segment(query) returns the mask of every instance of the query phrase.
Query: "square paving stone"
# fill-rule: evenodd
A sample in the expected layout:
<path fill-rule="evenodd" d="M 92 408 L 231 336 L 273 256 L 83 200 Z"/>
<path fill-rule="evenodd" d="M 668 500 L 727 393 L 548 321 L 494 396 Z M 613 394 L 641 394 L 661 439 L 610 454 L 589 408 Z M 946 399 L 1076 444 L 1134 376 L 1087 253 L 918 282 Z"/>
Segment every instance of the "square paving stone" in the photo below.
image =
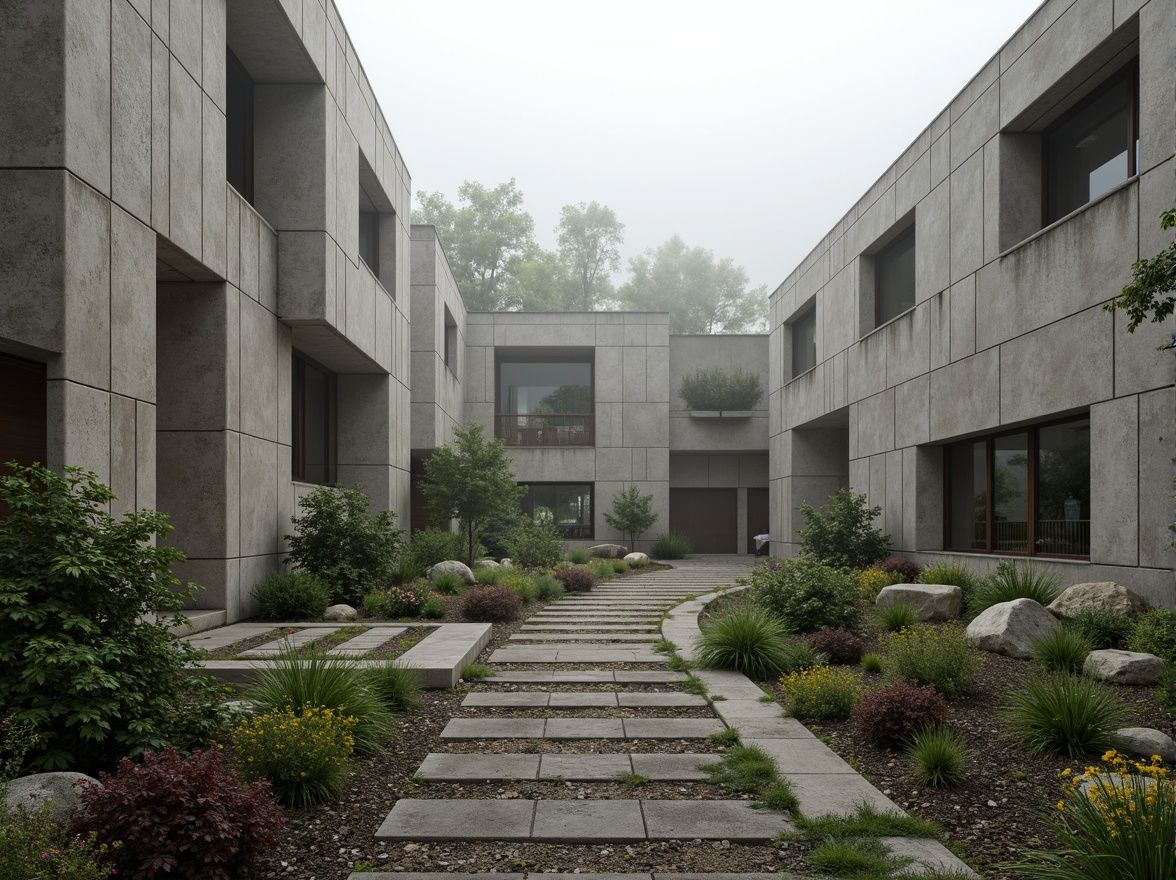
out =
<path fill-rule="evenodd" d="M 636 671 L 616 670 L 614 680 L 619 683 L 633 683 L 656 684 L 686 681 L 687 675 L 681 672 L 659 671 Z"/>
<path fill-rule="evenodd" d="M 815 736 L 807 728 L 794 718 L 777 717 L 764 719 L 746 718 L 732 718 L 728 723 L 738 729 L 743 739 L 788 740 L 815 740 Z"/>
<path fill-rule="evenodd" d="M 655 719 L 623 719 L 626 739 L 704 739 L 709 736 L 724 731 L 727 727 L 718 719 L 675 719 L 653 718 Z"/>
<path fill-rule="evenodd" d="M 632 772 L 632 765 L 628 755 L 620 754 L 560 755 L 546 754 L 541 756 L 539 767 L 539 778 L 546 779 L 562 778 L 575 781 L 615 781 L 620 774 Z"/>
<path fill-rule="evenodd" d="M 842 774 L 852 771 L 849 765 L 826 745 L 815 738 L 805 739 L 760 739 L 741 736 L 741 742 L 745 745 L 758 746 L 776 760 L 779 772 L 786 776 L 796 773 L 819 773 Z"/>
<path fill-rule="evenodd" d="M 537 802 L 531 839 L 536 841 L 572 843 L 600 843 L 644 840 L 646 836 L 640 803 L 636 800 L 608 800 L 604 801 L 578 800 L 549 800 Z"/>
<path fill-rule="evenodd" d="M 626 738 L 622 719 L 600 718 L 567 718 L 563 719 L 547 719 L 544 735 L 546 739 L 613 739 L 620 740 Z"/>
<path fill-rule="evenodd" d="M 915 861 L 905 871 L 915 875 L 929 873 L 936 869 L 944 871 L 958 871 L 962 877 L 978 877 L 975 873 L 940 842 L 931 839 L 895 837 L 888 836 L 879 838 L 894 856 L 910 858 Z"/>
<path fill-rule="evenodd" d="M 667 801 L 653 800 L 642 802 L 648 836 L 650 840 L 686 839 L 729 840 L 733 842 L 761 843 L 786 830 L 792 831 L 794 827 L 785 814 L 777 811 L 752 809 L 748 801 Z"/>
<path fill-rule="evenodd" d="M 497 754 L 493 755 L 430 753 L 416 772 L 427 780 L 442 781 L 473 781 L 509 779 L 534 780 L 539 777 L 540 756 L 523 754 Z"/>
<path fill-rule="evenodd" d="M 483 739 L 538 738 L 543 737 L 544 719 L 511 718 L 505 719 L 481 718 L 472 719 L 450 719 L 439 737 L 444 740 L 479 740 Z"/>
<path fill-rule="evenodd" d="M 676 692 L 671 693 L 617 693 L 617 704 L 622 707 L 645 707 L 649 708 L 666 707 L 696 707 L 708 705 L 702 696 Z"/>
<path fill-rule="evenodd" d="M 520 693 L 492 692 L 469 693 L 464 699 L 461 705 L 465 707 L 546 707 L 551 695 L 546 692 L 524 692 Z"/>
<path fill-rule="evenodd" d="M 374 835 L 378 839 L 425 841 L 464 840 L 489 840 L 524 841 L 529 839 L 536 801 L 531 800 L 463 799 L 400 799 Z"/>
<path fill-rule="evenodd" d="M 800 811 L 810 817 L 826 814 L 851 815 L 864 803 L 882 812 L 903 813 L 896 805 L 856 772 L 838 774 L 818 773 L 789 773 L 787 777 L 797 797 Z"/>
<path fill-rule="evenodd" d="M 654 781 L 692 781 L 708 779 L 708 774 L 698 769 L 699 764 L 711 763 L 718 760 L 719 756 L 704 754 L 672 754 L 650 753 L 632 753 L 631 757 L 634 773 L 645 776 Z"/>
<path fill-rule="evenodd" d="M 626 662 L 668 663 L 666 655 L 657 654 L 648 649 L 620 649 L 605 645 L 598 646 L 558 647 L 557 662 L 577 663 Z"/>
<path fill-rule="evenodd" d="M 614 693 L 552 693 L 548 704 L 549 708 L 615 708 L 618 704 L 618 695 Z"/>

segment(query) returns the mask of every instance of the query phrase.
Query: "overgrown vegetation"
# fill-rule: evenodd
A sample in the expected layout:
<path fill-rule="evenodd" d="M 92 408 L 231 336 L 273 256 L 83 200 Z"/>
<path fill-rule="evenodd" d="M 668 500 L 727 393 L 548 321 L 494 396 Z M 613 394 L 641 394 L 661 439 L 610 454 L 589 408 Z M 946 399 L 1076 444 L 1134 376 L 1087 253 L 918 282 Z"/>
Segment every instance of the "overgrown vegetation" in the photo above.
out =
<path fill-rule="evenodd" d="M 743 411 L 755 409 L 763 396 L 762 382 L 758 374 L 739 368 L 728 370 L 718 366 L 700 368 L 682 377 L 679 393 L 689 410 L 704 411 Z"/>
<path fill-rule="evenodd" d="M 807 557 L 802 556 L 780 562 L 774 562 L 754 568 L 751 578 L 755 601 L 776 616 L 791 633 L 808 633 L 823 629 L 842 629 L 852 632 L 858 631 L 862 625 L 863 609 L 859 602 L 857 577 L 847 571 L 827 566 Z"/>
<path fill-rule="evenodd" d="M 801 554 L 824 565 L 847 570 L 860 571 L 886 559 L 890 551 L 890 538 L 874 525 L 874 521 L 881 513 L 881 507 L 867 507 L 867 495 L 854 493 L 847 489 L 839 489 L 818 512 L 806 501 L 801 503 L 800 512 L 807 522 L 798 530 L 801 538 Z"/>

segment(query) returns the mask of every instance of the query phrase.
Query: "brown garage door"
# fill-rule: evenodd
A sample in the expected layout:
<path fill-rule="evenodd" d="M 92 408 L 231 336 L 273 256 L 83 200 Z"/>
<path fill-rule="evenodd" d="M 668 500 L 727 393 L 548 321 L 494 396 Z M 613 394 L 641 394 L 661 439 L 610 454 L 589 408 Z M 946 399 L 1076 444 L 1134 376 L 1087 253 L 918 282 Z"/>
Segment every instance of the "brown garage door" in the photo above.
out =
<path fill-rule="evenodd" d="M 708 489 L 670 489 L 670 529 L 690 537 L 693 553 L 714 553 L 723 554 L 739 552 L 739 541 L 737 533 L 737 502 L 738 490 L 734 488 Z"/>
<path fill-rule="evenodd" d="M 757 534 L 768 533 L 769 527 L 769 488 L 747 488 L 747 553 L 756 553 L 754 537 Z"/>

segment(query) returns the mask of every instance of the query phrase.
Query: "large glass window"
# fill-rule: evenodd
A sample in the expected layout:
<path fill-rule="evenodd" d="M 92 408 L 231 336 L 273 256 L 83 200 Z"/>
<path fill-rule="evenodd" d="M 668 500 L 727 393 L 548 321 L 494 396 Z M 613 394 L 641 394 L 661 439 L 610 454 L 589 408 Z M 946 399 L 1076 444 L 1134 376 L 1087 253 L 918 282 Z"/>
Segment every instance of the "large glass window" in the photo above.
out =
<path fill-rule="evenodd" d="M 792 345 L 792 377 L 794 378 L 815 367 L 817 361 L 816 342 L 816 308 L 814 307 L 791 323 Z"/>
<path fill-rule="evenodd" d="M 1052 223 L 1138 173 L 1138 69 L 1133 64 L 1064 116 L 1045 136 L 1045 152 L 1047 168 L 1046 223 Z"/>
<path fill-rule="evenodd" d="M 294 480 L 311 483 L 330 484 L 335 483 L 336 383 L 334 375 L 299 352 L 294 352 L 292 363 L 292 476 Z"/>
<path fill-rule="evenodd" d="M 254 168 L 253 155 L 254 83 L 247 71 L 231 51 L 227 51 L 226 72 L 226 178 L 230 185 L 252 205 L 254 201 Z"/>
<path fill-rule="evenodd" d="M 915 306 L 915 229 L 913 226 L 874 257 L 875 279 L 875 326 L 880 326 Z"/>
<path fill-rule="evenodd" d="M 560 361 L 531 358 L 498 360 L 498 373 L 496 435 L 504 439 L 508 445 L 531 446 L 589 446 L 594 444 L 593 374 L 591 360 Z"/>
<path fill-rule="evenodd" d="M 553 524 L 564 537 L 589 539 L 593 537 L 592 520 L 592 484 L 566 484 L 532 483 L 523 484 L 527 490 L 520 503 L 523 512 L 537 522 Z"/>
<path fill-rule="evenodd" d="M 1089 417 L 1034 428 L 949 446 L 946 451 L 947 519 L 946 537 L 947 549 L 1034 555 L 1090 556 L 1090 508 Z"/>

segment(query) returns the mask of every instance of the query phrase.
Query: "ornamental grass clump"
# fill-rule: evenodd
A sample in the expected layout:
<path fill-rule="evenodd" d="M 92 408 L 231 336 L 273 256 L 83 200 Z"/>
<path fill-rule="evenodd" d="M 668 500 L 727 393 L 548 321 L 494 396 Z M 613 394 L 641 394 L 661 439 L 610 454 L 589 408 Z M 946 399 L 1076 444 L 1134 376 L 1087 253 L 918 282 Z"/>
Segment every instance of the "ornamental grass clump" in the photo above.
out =
<path fill-rule="evenodd" d="M 1033 641 L 1031 646 L 1033 657 L 1046 671 L 1056 671 L 1068 673 L 1079 673 L 1087 656 L 1093 649 L 1089 640 L 1080 632 L 1064 627 L 1059 627 Z"/>
<path fill-rule="evenodd" d="M 578 565 L 583 565 L 588 563 L 592 557 L 588 550 L 579 548 L 568 550 L 567 559 L 572 563 Z"/>
<path fill-rule="evenodd" d="M 650 550 L 650 555 L 659 560 L 675 560 L 684 558 L 692 552 L 692 544 L 688 537 L 678 532 L 669 531 L 661 534 L 654 540 Z"/>
<path fill-rule="evenodd" d="M 887 677 L 892 681 L 901 680 L 916 684 L 931 685 L 948 700 L 957 700 L 966 693 L 984 661 L 983 655 L 967 644 L 965 629 L 956 625 L 916 625 L 882 637 Z"/>
<path fill-rule="evenodd" d="M 994 605 L 1028 597 L 1046 607 L 1061 593 L 1061 579 L 1056 573 L 1031 563 L 1002 560 L 998 563 L 996 571 L 983 581 L 970 595 L 968 605 L 970 614 L 978 614 Z"/>
<path fill-rule="evenodd" d="M 897 632 L 915 625 L 919 623 L 920 618 L 917 610 L 911 603 L 903 601 L 896 601 L 881 608 L 878 612 L 878 622 L 880 629 L 884 632 Z"/>
<path fill-rule="evenodd" d="M 1062 754 L 1072 757 L 1105 751 L 1114 745 L 1114 732 L 1126 721 L 1127 711 L 1113 690 L 1090 678 L 1057 673 L 1040 678 L 1029 678 L 1012 694 L 1004 715 L 1013 735 L 1022 746 L 1033 752 Z"/>
<path fill-rule="evenodd" d="M 1063 622 L 1066 628 L 1084 637 L 1092 645 L 1092 650 L 1113 649 L 1123 649 L 1136 628 L 1136 622 L 1126 615 L 1090 608 L 1080 609 L 1077 615 Z"/>
<path fill-rule="evenodd" d="M 714 621 L 703 630 L 696 647 L 696 657 L 700 665 L 710 668 L 737 670 L 754 680 L 772 679 L 788 667 L 791 658 L 787 649 L 787 633 L 779 621 L 757 609 L 740 609 Z"/>
<path fill-rule="evenodd" d="M 792 716 L 804 719 L 835 720 L 848 718 L 861 692 L 861 683 L 856 674 L 848 669 L 837 669 L 830 667 L 816 667 L 788 674 L 780 679 Z"/>
<path fill-rule="evenodd" d="M 280 621 L 319 620 L 330 603 L 332 588 L 317 576 L 302 572 L 271 573 L 254 591 L 261 619 Z"/>
<path fill-rule="evenodd" d="M 916 763 L 916 775 L 921 783 L 936 788 L 954 788 L 963 781 L 968 761 L 966 742 L 962 735 L 946 727 L 929 726 L 915 732 L 911 738 L 907 752 Z"/>
<path fill-rule="evenodd" d="M 276 798 L 287 807 L 303 808 L 336 799 L 341 793 L 348 777 L 355 742 L 352 733 L 357 720 L 326 707 L 309 707 L 298 710 L 287 707 L 260 714 L 239 723 L 233 730 L 232 741 L 242 773 L 248 780 L 267 779 L 272 786 Z"/>
<path fill-rule="evenodd" d="M 420 674 L 417 669 L 402 665 L 397 658 L 387 658 L 364 670 L 364 674 L 370 688 L 390 712 L 402 714 L 417 706 L 416 694 L 420 688 Z"/>

